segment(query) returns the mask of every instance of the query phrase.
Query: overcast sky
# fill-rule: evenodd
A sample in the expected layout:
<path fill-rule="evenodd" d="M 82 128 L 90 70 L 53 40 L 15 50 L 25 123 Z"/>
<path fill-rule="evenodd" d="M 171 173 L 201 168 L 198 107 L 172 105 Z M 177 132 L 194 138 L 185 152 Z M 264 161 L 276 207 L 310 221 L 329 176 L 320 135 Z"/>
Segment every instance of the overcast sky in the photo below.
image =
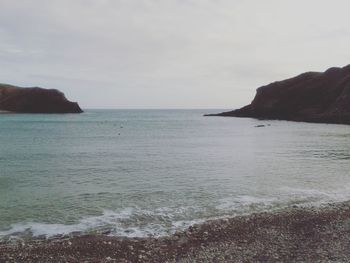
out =
<path fill-rule="evenodd" d="M 0 82 L 23 86 L 36 86 L 61 89 L 72 101 L 79 101 L 83 108 L 235 108 L 250 103 L 257 87 L 307 71 L 322 71 L 331 66 L 344 66 L 350 63 L 350 1 L 344 0 L 151 0 L 0 0 Z"/>

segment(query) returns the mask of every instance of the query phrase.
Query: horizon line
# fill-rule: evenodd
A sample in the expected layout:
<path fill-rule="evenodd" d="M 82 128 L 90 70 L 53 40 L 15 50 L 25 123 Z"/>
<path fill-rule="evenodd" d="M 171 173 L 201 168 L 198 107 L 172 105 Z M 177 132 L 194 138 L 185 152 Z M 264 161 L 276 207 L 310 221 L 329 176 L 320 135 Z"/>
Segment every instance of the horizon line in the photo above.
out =
<path fill-rule="evenodd" d="M 135 108 L 130 107 L 120 108 L 108 108 L 90 107 L 82 107 L 83 110 L 226 110 L 235 109 L 234 107 L 232 108 L 150 108 L 152 107 L 147 108 L 133 107 Z"/>

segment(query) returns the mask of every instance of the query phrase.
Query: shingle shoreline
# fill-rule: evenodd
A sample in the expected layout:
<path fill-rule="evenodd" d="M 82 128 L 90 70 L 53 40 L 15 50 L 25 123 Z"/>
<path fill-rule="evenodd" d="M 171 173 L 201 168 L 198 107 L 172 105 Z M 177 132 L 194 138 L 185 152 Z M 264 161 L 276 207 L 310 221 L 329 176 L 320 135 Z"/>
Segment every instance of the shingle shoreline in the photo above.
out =
<path fill-rule="evenodd" d="M 350 202 L 331 204 L 320 207 L 292 208 L 278 211 L 254 214 L 246 216 L 215 220 L 191 227 L 185 231 L 177 233 L 169 237 L 157 238 L 121 238 L 98 235 L 89 235 L 37 241 L 0 243 L 0 262 L 350 262 Z"/>

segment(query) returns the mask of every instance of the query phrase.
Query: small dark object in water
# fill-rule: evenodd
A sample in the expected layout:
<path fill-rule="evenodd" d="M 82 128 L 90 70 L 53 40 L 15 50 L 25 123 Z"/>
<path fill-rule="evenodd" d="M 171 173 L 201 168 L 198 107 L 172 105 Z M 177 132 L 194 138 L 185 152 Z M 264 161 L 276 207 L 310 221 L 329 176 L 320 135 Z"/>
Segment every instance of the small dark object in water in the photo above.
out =
<path fill-rule="evenodd" d="M 260 127 L 265 127 L 265 125 L 256 125 L 255 127 L 259 128 Z"/>

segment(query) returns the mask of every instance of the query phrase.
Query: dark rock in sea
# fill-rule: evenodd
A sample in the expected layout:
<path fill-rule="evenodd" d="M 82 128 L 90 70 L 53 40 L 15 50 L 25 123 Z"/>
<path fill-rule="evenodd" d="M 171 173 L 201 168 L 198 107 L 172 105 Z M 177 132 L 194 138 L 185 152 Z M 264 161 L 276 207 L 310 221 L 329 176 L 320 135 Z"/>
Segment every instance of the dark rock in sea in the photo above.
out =
<path fill-rule="evenodd" d="M 53 89 L 45 89 L 36 87 L 30 88 L 22 88 L 10 85 L 0 84 L 0 111 L 4 111 L 20 113 L 82 113 L 83 111 L 76 102 L 72 102 L 68 101 L 63 93 L 57 90 Z"/>
<path fill-rule="evenodd" d="M 340 68 L 331 68 L 324 72 L 308 72 L 286 80 L 275 82 L 257 89 L 257 93 L 251 104 L 237 110 L 215 114 L 205 115 L 208 116 L 248 117 L 263 119 L 271 119 L 297 121 L 324 123 L 350 124 L 350 65 Z"/>

